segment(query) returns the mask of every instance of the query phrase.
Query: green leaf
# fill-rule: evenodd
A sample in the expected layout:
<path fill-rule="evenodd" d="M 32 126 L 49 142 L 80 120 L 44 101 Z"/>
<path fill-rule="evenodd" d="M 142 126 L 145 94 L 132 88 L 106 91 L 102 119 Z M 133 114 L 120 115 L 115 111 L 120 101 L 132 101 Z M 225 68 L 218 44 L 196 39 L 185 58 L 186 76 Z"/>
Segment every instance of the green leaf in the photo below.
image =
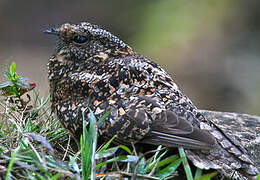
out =
<path fill-rule="evenodd" d="M 68 165 L 71 167 L 73 167 L 73 169 L 77 172 L 79 172 L 79 167 L 76 161 L 80 153 L 79 151 L 78 153 L 77 153 L 73 156 L 69 155 L 69 161 Z"/>
<path fill-rule="evenodd" d="M 13 95 L 17 96 L 18 95 L 18 91 L 14 86 L 11 86 L 7 87 L 5 90 L 4 88 L 4 93 L 6 93 L 8 95 Z"/>
<path fill-rule="evenodd" d="M 118 156 L 116 157 L 103 162 L 96 165 L 96 168 L 99 168 L 106 164 L 118 161 L 123 162 L 136 162 L 138 159 L 138 157 L 129 155 L 125 156 Z"/>
<path fill-rule="evenodd" d="M 145 167 L 146 163 L 145 158 L 142 158 L 138 165 L 137 172 L 137 174 L 145 174 L 146 172 Z"/>
<path fill-rule="evenodd" d="M 18 79 L 21 81 L 25 81 L 30 80 L 26 77 L 25 77 L 17 75 Z"/>
<path fill-rule="evenodd" d="M 193 178 L 197 178 L 201 176 L 202 176 L 202 169 L 198 168 L 197 168 L 195 173 L 195 177 Z"/>
<path fill-rule="evenodd" d="M 126 146 L 124 145 L 120 145 L 119 147 L 127 152 L 127 153 L 132 154 L 131 150 Z"/>
<path fill-rule="evenodd" d="M 119 146 L 115 147 L 113 147 L 102 151 L 97 153 L 96 154 L 95 159 L 99 159 L 109 157 L 115 154 L 116 152 L 119 148 Z"/>
<path fill-rule="evenodd" d="M 171 156 L 167 158 L 164 159 L 158 163 L 157 168 L 159 168 L 166 165 L 171 163 L 177 160 L 178 158 L 178 156 L 176 155 L 172 155 L 174 156 Z M 149 171 L 153 169 L 155 165 L 154 163 L 153 165 L 149 166 L 147 170 L 149 170 Z"/>
<path fill-rule="evenodd" d="M 19 81 L 18 81 L 14 83 L 18 88 L 23 88 L 24 84 L 23 82 Z"/>
<path fill-rule="evenodd" d="M 161 157 L 164 156 L 167 151 L 167 150 L 159 156 L 160 151 L 162 148 L 161 144 L 159 147 L 158 145 L 157 151 L 153 157 L 153 160 L 148 162 L 146 168 L 146 170 L 150 169 L 151 165 L 152 166 L 154 167 L 158 162 L 159 160 L 160 162 Z"/>
<path fill-rule="evenodd" d="M 5 179 L 6 180 L 12 179 L 11 176 L 11 170 L 13 166 L 17 155 L 20 149 L 20 146 L 18 146 L 13 153 L 11 157 L 11 159 L 8 165 L 8 167 Z"/>
<path fill-rule="evenodd" d="M 98 127 L 102 125 L 104 121 L 110 114 L 110 112 L 106 112 L 98 121 Z"/>
<path fill-rule="evenodd" d="M 188 180 L 193 180 L 193 178 L 190 166 L 189 165 L 186 155 L 183 148 L 181 146 L 179 149 L 178 147 L 179 153 L 181 158 L 183 158 L 183 162 L 182 162 L 183 164 L 187 179 Z"/>
<path fill-rule="evenodd" d="M 98 153 L 99 153 L 105 150 L 109 147 L 111 143 L 116 137 L 116 135 L 115 135 L 111 138 L 113 139 L 110 139 L 104 146 L 103 145 L 99 151 L 98 149 Z"/>
<path fill-rule="evenodd" d="M 213 177 L 214 177 L 219 173 L 217 172 L 212 172 L 214 173 L 206 174 L 197 178 L 194 179 L 196 180 L 209 180 Z"/>
<path fill-rule="evenodd" d="M 159 179 L 164 179 L 169 176 L 173 173 L 174 173 L 177 168 L 178 168 L 182 161 L 182 158 L 180 158 L 178 159 L 166 167 L 156 173 L 155 176 L 161 178 Z"/>
<path fill-rule="evenodd" d="M 92 150 L 91 159 L 91 180 L 95 180 L 96 178 L 96 172 L 95 165 L 96 167 L 95 155 L 97 143 L 97 122 L 94 114 L 92 110 L 90 109 L 88 110 L 90 111 L 89 116 L 90 122 L 89 135 L 92 139 L 91 140 L 92 142 L 92 146 L 90 146 Z"/>
<path fill-rule="evenodd" d="M 56 169 L 60 169 L 66 171 L 68 170 L 68 166 L 64 163 L 62 161 L 60 162 L 56 161 L 53 157 L 54 156 L 45 156 L 46 163 L 48 167 L 52 167 Z"/>
<path fill-rule="evenodd" d="M 117 136 L 115 136 L 117 135 L 113 136 L 113 138 L 108 141 L 105 145 L 100 148 L 100 150 L 98 150 L 97 154 L 100 154 L 98 156 L 102 154 L 104 150 L 105 152 L 106 150 L 110 145 L 112 142 Z M 124 150 L 130 154 L 132 154 L 131 150 L 127 147 L 123 145 L 119 145 L 121 146 L 117 146 L 117 148 L 120 148 Z M 98 158 L 97 156 L 96 158 Z"/>
<path fill-rule="evenodd" d="M 9 81 L 1 84 L 0 85 L 0 89 L 2 89 L 7 88 L 7 87 L 12 85 L 12 82 Z"/>
<path fill-rule="evenodd" d="M 128 162 L 132 163 L 133 162 L 137 162 L 138 161 L 138 157 L 136 156 L 130 155 L 126 155 L 127 158 L 119 161 L 122 162 Z"/>
<path fill-rule="evenodd" d="M 82 179 L 84 180 L 88 180 L 88 179 L 91 175 L 91 179 L 95 179 L 95 165 L 93 168 L 93 166 L 95 163 L 95 155 L 97 139 L 97 132 L 96 119 L 93 113 L 90 109 L 85 109 L 88 110 L 89 110 L 89 130 L 87 130 L 86 125 L 85 115 L 85 111 L 82 112 L 83 120 L 83 136 L 81 136 L 80 143 L 81 147 L 82 165 Z"/>
<path fill-rule="evenodd" d="M 10 73 L 13 78 L 16 74 L 16 63 L 14 62 L 13 61 L 10 67 Z"/>
<path fill-rule="evenodd" d="M 11 81 L 12 80 L 12 76 L 8 70 L 6 73 L 5 71 L 5 76 Z"/>

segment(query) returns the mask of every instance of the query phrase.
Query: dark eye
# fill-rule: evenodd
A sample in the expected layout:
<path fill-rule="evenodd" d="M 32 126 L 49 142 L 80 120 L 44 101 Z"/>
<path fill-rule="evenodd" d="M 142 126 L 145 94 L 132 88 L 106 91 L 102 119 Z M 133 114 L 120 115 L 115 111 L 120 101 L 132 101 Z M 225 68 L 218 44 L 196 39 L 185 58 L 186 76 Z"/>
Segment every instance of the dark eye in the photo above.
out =
<path fill-rule="evenodd" d="M 74 42 L 81 44 L 87 42 L 88 38 L 85 36 L 78 35 L 80 36 L 75 36 L 73 39 Z"/>

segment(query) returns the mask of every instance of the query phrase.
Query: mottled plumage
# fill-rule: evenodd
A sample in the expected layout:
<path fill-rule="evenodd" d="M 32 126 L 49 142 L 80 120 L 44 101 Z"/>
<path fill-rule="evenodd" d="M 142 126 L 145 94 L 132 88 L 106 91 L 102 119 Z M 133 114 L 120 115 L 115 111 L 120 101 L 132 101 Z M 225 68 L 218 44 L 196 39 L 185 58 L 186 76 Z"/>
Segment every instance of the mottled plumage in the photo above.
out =
<path fill-rule="evenodd" d="M 51 57 L 48 64 L 51 99 L 53 109 L 57 114 L 64 127 L 78 140 L 82 132 L 82 111 L 87 106 L 93 110 L 98 119 L 103 116 L 106 112 L 110 112 L 110 114 L 98 129 L 100 135 L 106 138 L 110 138 L 117 134 L 117 141 L 126 144 L 138 142 L 158 145 L 160 144 L 170 147 L 185 147 L 188 158 L 194 163 L 194 165 L 203 169 L 222 169 L 237 170 L 253 177 L 257 174 L 257 170 L 249 158 L 245 149 L 233 138 L 227 135 L 212 122 L 204 118 L 197 110 L 193 104 L 180 90 L 172 78 L 159 66 L 145 57 L 136 53 L 133 49 L 118 38 L 107 31 L 89 23 L 83 23 L 76 25 L 67 23 L 59 27 L 51 29 L 44 32 L 57 35 L 58 41 L 55 54 Z"/>

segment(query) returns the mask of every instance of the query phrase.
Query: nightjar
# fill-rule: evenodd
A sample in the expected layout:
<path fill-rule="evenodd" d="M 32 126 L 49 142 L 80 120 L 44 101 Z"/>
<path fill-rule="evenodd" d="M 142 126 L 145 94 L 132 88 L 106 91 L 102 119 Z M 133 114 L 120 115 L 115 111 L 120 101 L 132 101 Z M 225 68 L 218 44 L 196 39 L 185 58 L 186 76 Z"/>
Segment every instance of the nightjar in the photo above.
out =
<path fill-rule="evenodd" d="M 196 107 L 180 90 L 173 79 L 156 63 L 137 53 L 128 45 L 111 33 L 97 26 L 86 22 L 78 24 L 71 24 L 67 23 L 60 26 L 45 31 L 45 33 L 57 35 L 58 39 L 56 49 L 54 54 L 50 59 L 48 65 L 48 76 L 50 85 L 50 89 L 52 108 L 57 114 L 60 121 L 73 137 L 79 139 L 82 132 L 82 112 L 86 106 L 92 110 L 98 119 L 109 111 L 109 115 L 98 128 L 99 135 L 108 139 L 117 134 L 116 141 L 126 144 L 135 143 L 162 145 L 169 147 L 185 147 L 188 158 L 192 161 L 194 165 L 202 169 L 235 170 L 250 176 L 256 176 L 258 171 L 248 156 L 245 148 L 241 146 L 239 142 L 217 127 L 210 119 L 206 119 L 198 112 Z"/>

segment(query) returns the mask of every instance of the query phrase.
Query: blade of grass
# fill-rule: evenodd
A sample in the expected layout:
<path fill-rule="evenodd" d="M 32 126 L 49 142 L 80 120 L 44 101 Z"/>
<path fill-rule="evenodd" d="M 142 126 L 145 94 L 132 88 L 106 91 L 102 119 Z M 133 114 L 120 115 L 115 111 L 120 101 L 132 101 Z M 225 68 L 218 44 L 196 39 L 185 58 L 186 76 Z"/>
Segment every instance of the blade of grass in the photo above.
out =
<path fill-rule="evenodd" d="M 132 154 L 131 150 L 126 146 L 124 145 L 120 145 L 119 147 L 127 152 L 127 153 Z"/>
<path fill-rule="evenodd" d="M 85 118 L 85 114 L 83 111 L 82 115 L 83 113 L 83 136 L 81 136 L 80 141 L 81 150 L 82 166 L 82 178 L 83 180 L 87 180 L 90 174 L 89 169 L 90 160 L 89 153 L 87 138 L 87 132 Z"/>
<path fill-rule="evenodd" d="M 218 172 L 213 172 L 209 174 L 206 174 L 197 178 L 194 179 L 196 180 L 210 180 L 210 179 L 218 174 Z"/>
<path fill-rule="evenodd" d="M 20 149 L 20 146 L 18 146 L 15 150 L 11 157 L 11 159 L 9 163 L 6 175 L 5 180 L 10 180 L 11 178 L 11 170 L 13 166 L 17 155 Z"/>
<path fill-rule="evenodd" d="M 101 167 L 106 164 L 118 161 L 123 162 L 135 162 L 139 159 L 135 156 L 128 155 L 126 156 L 118 156 L 114 158 L 112 158 L 103 162 L 100 163 L 96 165 L 96 167 L 97 169 Z"/>
<path fill-rule="evenodd" d="M 97 124 L 98 122 L 98 127 L 102 125 L 104 121 L 110 114 L 110 112 L 106 112 L 98 121 Z"/>
<path fill-rule="evenodd" d="M 108 148 L 113 140 L 117 137 L 116 136 L 115 134 L 112 138 L 113 139 L 111 139 L 103 146 L 98 150 L 98 153 L 100 153 Z"/>
<path fill-rule="evenodd" d="M 202 176 L 202 172 L 203 170 L 199 168 L 197 168 L 195 173 L 195 177 L 193 178 L 197 178 L 201 176 Z"/>
<path fill-rule="evenodd" d="M 155 176 L 161 178 L 159 179 L 164 179 L 173 174 L 175 171 L 180 165 L 183 159 L 181 158 L 178 159 L 166 167 L 156 173 Z"/>
<path fill-rule="evenodd" d="M 156 160 L 154 164 L 154 167 L 149 174 L 149 175 L 153 175 L 158 165 L 158 164 L 163 156 L 166 154 L 168 150 L 165 150 Z"/>
<path fill-rule="evenodd" d="M 94 114 L 90 108 L 90 126 L 89 133 L 91 134 L 92 138 L 92 143 L 93 141 L 92 147 L 92 151 L 91 162 L 92 160 L 91 169 L 92 169 L 91 176 L 91 180 L 95 180 L 96 178 L 96 166 L 95 155 L 97 143 L 97 122 L 95 117 Z"/>
<path fill-rule="evenodd" d="M 78 157 L 80 152 L 77 153 L 73 156 L 69 155 L 69 161 L 68 165 L 74 169 L 78 174 L 79 170 L 79 167 L 76 161 L 76 160 Z"/>
<path fill-rule="evenodd" d="M 82 165 L 82 175 L 83 180 L 87 180 L 90 176 L 93 180 L 95 179 L 96 172 L 95 174 L 95 155 L 97 139 L 97 130 L 96 119 L 93 113 L 89 108 L 89 118 L 88 116 L 89 121 L 89 130 L 87 130 L 86 125 L 85 112 L 84 110 L 82 114 L 83 118 L 83 136 L 81 136 L 80 143 L 81 147 Z"/>
<path fill-rule="evenodd" d="M 109 157 L 114 155 L 119 148 L 119 146 L 115 146 L 117 147 L 114 147 L 104 150 L 100 152 L 96 153 L 95 159 L 99 159 Z"/>
<path fill-rule="evenodd" d="M 183 160 L 182 162 L 183 164 L 187 179 L 188 180 L 193 180 L 193 178 L 190 166 L 189 165 L 186 155 L 183 148 L 181 147 L 179 148 L 178 148 L 180 156 Z"/>
<path fill-rule="evenodd" d="M 98 156 L 104 153 L 104 151 L 106 151 L 108 147 L 109 147 L 112 142 L 117 136 L 116 135 L 111 138 L 113 139 L 111 139 L 97 151 L 97 154 Z M 126 151 L 127 153 L 132 154 L 131 150 L 126 146 L 124 145 L 120 145 L 116 147 L 113 148 L 118 148 L 116 149 L 120 148 Z"/>
<path fill-rule="evenodd" d="M 157 157 L 159 153 L 162 148 L 161 144 L 160 146 L 157 147 L 157 152 L 156 150 L 155 154 L 152 159 L 148 161 L 146 168 L 147 169 L 149 169 L 151 165 L 152 166 L 153 165 L 154 166 L 158 158 Z"/>
<path fill-rule="evenodd" d="M 167 158 L 164 159 L 158 163 L 157 168 L 159 168 L 166 165 L 171 163 L 177 160 L 178 158 L 178 156 L 174 155 L 172 156 L 171 156 Z M 147 168 L 149 169 L 147 169 L 148 171 L 153 169 L 154 167 L 154 165 L 151 166 Z"/>
<path fill-rule="evenodd" d="M 145 168 L 146 162 L 144 156 L 140 161 L 137 168 L 136 174 L 139 174 L 144 175 L 146 173 Z"/>

